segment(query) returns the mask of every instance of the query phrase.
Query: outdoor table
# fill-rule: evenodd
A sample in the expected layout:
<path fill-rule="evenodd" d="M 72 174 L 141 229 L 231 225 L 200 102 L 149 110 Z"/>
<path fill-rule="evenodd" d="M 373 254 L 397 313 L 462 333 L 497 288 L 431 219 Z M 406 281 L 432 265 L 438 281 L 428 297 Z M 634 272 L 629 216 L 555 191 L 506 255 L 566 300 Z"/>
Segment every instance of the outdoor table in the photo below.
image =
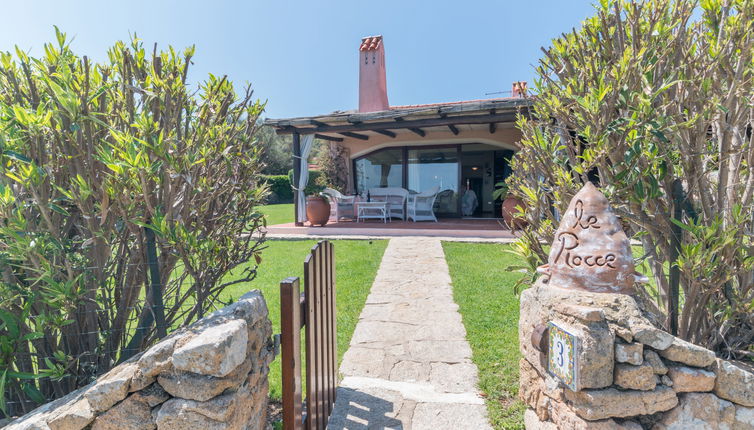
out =
<path fill-rule="evenodd" d="M 382 219 L 385 224 L 389 219 L 388 215 L 389 203 L 377 201 L 367 202 L 362 201 L 354 203 L 357 208 L 357 217 L 356 221 L 358 222 L 362 219 Z"/>

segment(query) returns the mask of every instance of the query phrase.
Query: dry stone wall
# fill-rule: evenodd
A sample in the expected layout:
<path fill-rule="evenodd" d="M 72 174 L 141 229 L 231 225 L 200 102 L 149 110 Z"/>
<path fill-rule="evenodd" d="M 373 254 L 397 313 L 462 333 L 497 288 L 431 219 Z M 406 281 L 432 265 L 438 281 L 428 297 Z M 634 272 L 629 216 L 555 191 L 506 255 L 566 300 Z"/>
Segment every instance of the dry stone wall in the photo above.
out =
<path fill-rule="evenodd" d="M 89 385 L 55 401 L 42 406 L 6 426 L 4 430 L 84 430 L 209 430 L 222 429 L 255 430 L 266 428 L 269 365 L 274 356 L 271 338 L 272 332 L 265 301 L 260 291 L 252 291 L 241 297 L 239 301 L 200 320 L 188 327 L 174 333 L 143 353 L 116 367 Z"/>
<path fill-rule="evenodd" d="M 658 328 L 656 314 L 651 312 L 653 305 L 631 295 L 587 292 L 556 288 L 541 280 L 522 294 L 519 327 L 520 349 L 523 357 L 520 362 L 520 396 L 528 407 L 525 413 L 526 429 L 649 429 L 660 430 L 683 429 L 709 429 L 754 430 L 754 374 L 749 366 L 719 359 L 709 350 L 681 340 Z M 548 372 L 547 363 L 547 333 L 542 330 L 551 321 L 579 338 L 576 364 L 577 386 L 572 391 Z"/>

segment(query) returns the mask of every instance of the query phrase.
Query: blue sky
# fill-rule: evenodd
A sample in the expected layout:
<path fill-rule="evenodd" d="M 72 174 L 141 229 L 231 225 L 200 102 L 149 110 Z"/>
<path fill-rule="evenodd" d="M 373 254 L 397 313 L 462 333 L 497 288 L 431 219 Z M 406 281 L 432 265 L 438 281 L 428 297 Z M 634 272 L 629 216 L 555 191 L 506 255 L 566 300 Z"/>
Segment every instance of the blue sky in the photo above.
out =
<path fill-rule="evenodd" d="M 36 56 L 42 52 L 42 43 L 54 40 L 53 24 L 74 38 L 73 49 L 98 61 L 105 58 L 106 50 L 114 41 L 127 39 L 134 31 L 149 46 L 156 42 L 163 47 L 171 44 L 180 48 L 193 44 L 197 47 L 191 79 L 196 82 L 210 73 L 226 74 L 236 83 L 250 82 L 259 98 L 268 100 L 266 117 L 284 117 L 320 114 L 355 108 L 358 103 L 358 48 L 361 37 L 376 34 L 384 35 L 386 54 L 388 94 L 391 105 L 418 104 L 505 96 L 509 94 L 486 94 L 499 91 L 509 91 L 513 80 L 533 80 L 533 66 L 541 55 L 540 47 L 549 45 L 551 39 L 578 26 L 583 19 L 592 14 L 592 0 L 404 1 L 244 1 L 144 0 L 115 1 L 26 0 L 5 2 L 0 20 L 0 51 L 12 50 L 15 44 Z"/>

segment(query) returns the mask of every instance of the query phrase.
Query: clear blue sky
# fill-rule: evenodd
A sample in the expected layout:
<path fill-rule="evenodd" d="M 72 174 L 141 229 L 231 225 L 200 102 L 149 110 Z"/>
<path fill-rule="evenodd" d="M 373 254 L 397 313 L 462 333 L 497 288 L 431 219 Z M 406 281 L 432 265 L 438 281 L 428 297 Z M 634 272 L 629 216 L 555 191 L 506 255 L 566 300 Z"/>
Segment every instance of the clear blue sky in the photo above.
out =
<path fill-rule="evenodd" d="M 101 60 L 114 40 L 126 40 L 133 31 L 149 46 L 156 42 L 163 47 L 171 44 L 180 48 L 193 44 L 197 47 L 191 79 L 196 82 L 208 73 L 226 74 L 237 83 L 251 82 L 257 97 L 268 100 L 267 117 L 283 117 L 320 114 L 355 108 L 358 102 L 358 48 L 361 37 L 381 33 L 385 39 L 388 92 L 391 105 L 416 104 L 506 96 L 484 94 L 499 91 L 509 91 L 514 80 L 533 80 L 533 66 L 541 55 L 540 47 L 549 45 L 550 39 L 579 26 L 583 19 L 593 13 L 592 0 L 386 1 L 247 1 L 141 0 L 119 1 L 24 0 L 4 3 L 0 29 L 0 50 L 9 51 L 15 45 L 40 56 L 43 43 L 54 40 L 53 24 L 74 37 L 73 48 L 77 53 Z"/>

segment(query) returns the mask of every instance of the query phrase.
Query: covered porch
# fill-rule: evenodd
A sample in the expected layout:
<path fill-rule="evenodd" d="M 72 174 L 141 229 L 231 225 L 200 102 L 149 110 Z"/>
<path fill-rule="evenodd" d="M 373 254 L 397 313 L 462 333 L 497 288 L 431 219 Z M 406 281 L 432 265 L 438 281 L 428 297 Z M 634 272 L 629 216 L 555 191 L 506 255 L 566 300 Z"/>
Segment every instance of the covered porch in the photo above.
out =
<path fill-rule="evenodd" d="M 517 149 L 520 132 L 515 126 L 517 114 L 528 114 L 529 100 L 521 96 L 495 99 L 410 106 L 392 106 L 385 110 L 373 112 L 338 112 L 323 116 L 267 120 L 266 124 L 275 128 L 278 134 L 292 136 L 294 188 L 298 188 L 295 201 L 295 223 L 287 228 L 303 227 L 306 220 L 304 186 L 308 177 L 309 154 L 315 138 L 340 147 L 345 154 L 342 169 L 347 175 L 347 183 L 338 191 L 347 196 L 358 195 L 361 200 L 366 200 L 378 189 L 404 189 L 408 195 L 436 193 L 432 212 L 442 221 L 437 223 L 424 222 L 416 226 L 410 226 L 404 211 L 385 226 L 358 226 L 345 219 L 325 228 L 336 230 L 362 228 L 378 229 L 385 232 L 404 229 L 429 233 L 449 229 L 489 231 L 503 227 L 494 219 L 500 217 L 500 201 L 491 198 L 495 185 L 512 173 L 508 163 Z M 488 223 L 457 223 L 465 218 L 488 218 Z"/>

